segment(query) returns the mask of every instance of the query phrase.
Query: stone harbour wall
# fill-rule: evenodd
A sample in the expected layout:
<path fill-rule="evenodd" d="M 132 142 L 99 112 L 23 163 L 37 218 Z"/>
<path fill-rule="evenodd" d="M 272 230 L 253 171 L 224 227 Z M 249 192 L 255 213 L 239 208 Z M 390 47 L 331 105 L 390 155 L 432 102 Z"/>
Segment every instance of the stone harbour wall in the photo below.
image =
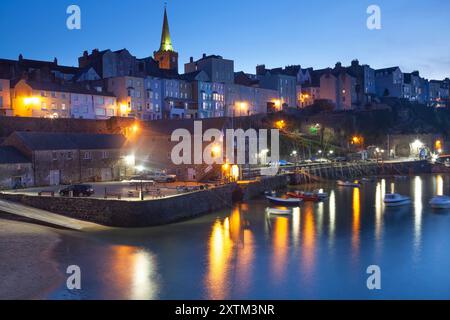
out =
<path fill-rule="evenodd" d="M 144 201 L 133 201 L 111 200 L 88 198 L 44 197 L 34 196 L 19 194 L 0 194 L 0 198 L 11 201 L 20 203 L 24 205 L 44 210 L 73 218 L 113 227 L 123 227 L 127 228 L 146 227 L 166 224 L 195 217 L 204 214 L 219 210 L 232 205 L 232 192 L 236 186 L 234 185 L 227 185 L 207 190 L 195 192 L 171 197 Z"/>

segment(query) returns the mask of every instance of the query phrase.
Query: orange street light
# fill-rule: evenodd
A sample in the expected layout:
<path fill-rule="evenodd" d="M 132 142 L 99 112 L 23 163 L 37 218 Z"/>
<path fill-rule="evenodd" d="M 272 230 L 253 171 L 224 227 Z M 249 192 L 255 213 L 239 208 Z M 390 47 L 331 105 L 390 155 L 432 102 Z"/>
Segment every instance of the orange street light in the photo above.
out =
<path fill-rule="evenodd" d="M 284 129 L 286 125 L 284 120 L 280 120 L 276 122 L 275 125 L 277 129 Z"/>
<path fill-rule="evenodd" d="M 40 98 L 36 97 L 28 97 L 24 98 L 24 104 L 28 106 L 29 105 L 35 105 L 39 104 L 40 100 Z"/>

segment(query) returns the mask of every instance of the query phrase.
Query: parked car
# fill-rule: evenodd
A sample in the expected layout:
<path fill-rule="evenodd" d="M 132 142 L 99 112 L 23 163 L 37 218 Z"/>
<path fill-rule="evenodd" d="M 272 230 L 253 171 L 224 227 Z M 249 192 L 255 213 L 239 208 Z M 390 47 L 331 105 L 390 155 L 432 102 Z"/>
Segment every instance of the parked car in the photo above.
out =
<path fill-rule="evenodd" d="M 163 172 L 148 172 L 143 175 L 146 179 L 144 180 L 152 180 L 156 182 L 168 182 L 166 183 L 174 182 L 177 180 L 177 176 L 175 175 L 167 174 Z"/>
<path fill-rule="evenodd" d="M 94 190 L 92 186 L 93 185 L 88 185 L 81 184 L 77 185 L 72 185 L 60 190 L 59 192 L 60 196 L 69 196 L 70 192 L 73 192 L 73 196 L 76 197 L 88 197 L 94 194 Z"/>

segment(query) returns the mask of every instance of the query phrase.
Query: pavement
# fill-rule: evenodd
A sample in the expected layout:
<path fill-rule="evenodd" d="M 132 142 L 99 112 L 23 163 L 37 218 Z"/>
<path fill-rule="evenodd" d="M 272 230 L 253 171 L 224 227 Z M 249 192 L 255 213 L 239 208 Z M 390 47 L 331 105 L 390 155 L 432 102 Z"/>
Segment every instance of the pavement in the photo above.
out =
<path fill-rule="evenodd" d="M 140 201 L 139 193 L 140 193 L 141 186 L 140 182 L 121 181 L 123 182 L 84 183 L 85 184 L 93 185 L 94 193 L 90 198 L 104 199 L 105 193 L 108 195 L 108 199 L 118 199 L 117 195 L 121 195 L 121 200 L 134 201 Z M 194 191 L 195 188 L 198 188 L 206 183 L 186 182 L 175 182 L 173 183 L 158 183 L 154 185 L 150 184 L 143 184 L 143 188 L 145 192 L 144 200 L 148 200 L 166 197 L 174 196 L 187 191 Z M 67 186 L 60 185 L 59 186 L 36 187 L 24 189 L 1 191 L 5 193 L 31 195 L 37 196 L 39 192 L 54 192 L 56 197 L 59 197 L 59 191 Z"/>

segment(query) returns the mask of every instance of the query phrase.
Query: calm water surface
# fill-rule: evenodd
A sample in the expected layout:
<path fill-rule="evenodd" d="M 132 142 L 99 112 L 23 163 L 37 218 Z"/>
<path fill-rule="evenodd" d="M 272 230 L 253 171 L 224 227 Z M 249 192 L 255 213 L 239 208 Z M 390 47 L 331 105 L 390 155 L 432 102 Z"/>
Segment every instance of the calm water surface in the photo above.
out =
<path fill-rule="evenodd" d="M 62 272 L 73 263 L 82 268 L 82 290 L 74 294 L 62 287 L 49 298 L 80 299 L 330 299 L 450 298 L 450 211 L 433 211 L 427 203 L 435 194 L 449 194 L 450 176 L 440 175 L 412 176 L 402 182 L 387 178 L 363 185 L 361 189 L 337 187 L 333 184 L 314 185 L 309 188 L 322 188 L 331 195 L 324 203 L 305 203 L 295 210 L 292 217 L 267 217 L 264 212 L 268 204 L 263 198 L 190 221 L 162 227 L 134 230 L 117 230 L 88 234 L 66 232 L 55 254 Z M 385 208 L 383 202 L 384 193 L 392 191 L 412 196 L 413 205 L 394 209 Z M 374 264 L 380 265 L 382 274 L 382 290 L 374 292 L 366 289 L 367 267 Z"/>

